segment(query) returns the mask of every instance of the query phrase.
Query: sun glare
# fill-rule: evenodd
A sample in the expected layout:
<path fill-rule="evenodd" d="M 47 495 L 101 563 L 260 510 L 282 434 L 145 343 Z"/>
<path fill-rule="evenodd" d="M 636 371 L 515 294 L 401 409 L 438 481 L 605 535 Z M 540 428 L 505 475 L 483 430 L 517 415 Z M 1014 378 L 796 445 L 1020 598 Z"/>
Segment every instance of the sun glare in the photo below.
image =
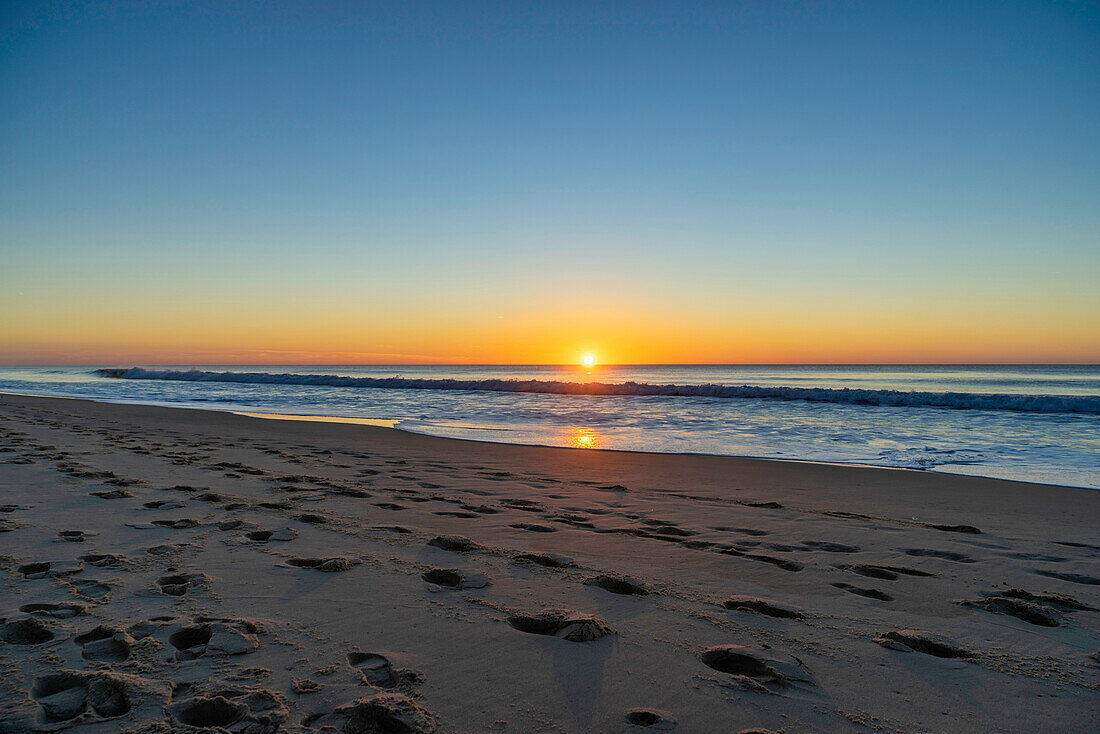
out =
<path fill-rule="evenodd" d="M 582 361 L 585 366 L 591 367 L 596 363 L 596 359 L 594 355 L 591 354 L 587 354 L 583 357 Z"/>
<path fill-rule="evenodd" d="M 569 443 L 572 447 L 577 448 L 591 449 L 600 448 L 600 436 L 591 429 L 583 428 L 577 428 L 571 430 L 569 437 Z"/>

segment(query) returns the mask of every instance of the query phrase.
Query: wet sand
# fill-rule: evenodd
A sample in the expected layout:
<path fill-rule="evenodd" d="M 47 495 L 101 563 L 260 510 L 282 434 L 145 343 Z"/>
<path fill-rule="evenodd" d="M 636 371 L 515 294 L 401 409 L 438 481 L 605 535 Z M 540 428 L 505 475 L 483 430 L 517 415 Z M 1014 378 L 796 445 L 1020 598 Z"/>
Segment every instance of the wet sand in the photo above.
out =
<path fill-rule="evenodd" d="M 908 732 L 1087 731 L 1100 723 L 1100 492 L 912 471 L 731 458 L 526 447 L 440 439 L 369 426 L 268 420 L 225 413 L 0 395 L 0 730 L 190 731 L 219 726 L 228 731 L 583 732 L 891 731 Z"/>

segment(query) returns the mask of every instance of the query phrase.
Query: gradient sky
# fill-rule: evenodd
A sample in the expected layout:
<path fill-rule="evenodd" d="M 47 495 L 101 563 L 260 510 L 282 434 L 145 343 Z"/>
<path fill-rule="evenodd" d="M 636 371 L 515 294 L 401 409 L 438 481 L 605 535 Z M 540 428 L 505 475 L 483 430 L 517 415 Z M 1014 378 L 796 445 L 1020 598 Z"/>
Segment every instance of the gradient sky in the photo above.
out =
<path fill-rule="evenodd" d="M 1100 5 L 1091 2 L 635 3 L 286 3 L 4 3 L 0 11 L 0 362 L 11 364 L 571 362 L 592 351 L 604 362 L 1099 362 L 1100 348 Z"/>

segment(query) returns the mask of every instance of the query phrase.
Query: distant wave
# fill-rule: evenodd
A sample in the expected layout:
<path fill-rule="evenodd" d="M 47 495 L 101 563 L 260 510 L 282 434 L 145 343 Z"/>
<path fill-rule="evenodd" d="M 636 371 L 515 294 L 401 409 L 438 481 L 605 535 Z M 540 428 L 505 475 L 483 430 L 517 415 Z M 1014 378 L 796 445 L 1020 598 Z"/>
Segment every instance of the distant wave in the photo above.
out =
<path fill-rule="evenodd" d="M 378 378 L 274 373 L 150 370 L 135 367 L 127 369 L 97 369 L 94 373 L 111 378 L 139 380 L 156 380 L 388 389 L 414 389 L 609 396 L 664 396 L 733 399 L 764 399 L 900 407 L 931 407 L 955 409 L 990 410 L 1044 413 L 1100 413 L 1100 397 L 1082 396 L 1057 396 L 880 390 L 750 386 L 653 384 L 629 382 L 611 384 L 556 381 L 495 379 L 469 380 L 413 378 Z"/>

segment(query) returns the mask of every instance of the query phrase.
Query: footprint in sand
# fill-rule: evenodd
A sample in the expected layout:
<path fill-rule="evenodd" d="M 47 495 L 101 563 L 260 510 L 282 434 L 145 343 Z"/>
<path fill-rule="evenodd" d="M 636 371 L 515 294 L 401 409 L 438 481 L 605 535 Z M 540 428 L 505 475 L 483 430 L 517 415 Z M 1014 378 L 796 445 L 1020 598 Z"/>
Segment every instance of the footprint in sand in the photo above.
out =
<path fill-rule="evenodd" d="M 963 600 L 958 602 L 962 606 L 980 609 L 991 613 L 1011 616 L 1033 625 L 1048 627 L 1059 627 L 1062 622 L 1061 616 L 1051 609 L 1043 605 L 1029 601 L 998 596 L 991 596 L 980 600 L 974 601 Z"/>
<path fill-rule="evenodd" d="M 361 498 L 368 498 L 374 495 L 370 493 L 360 489 L 348 487 L 338 487 L 331 490 L 332 494 L 350 497 Z"/>
<path fill-rule="evenodd" d="M 57 533 L 58 538 L 62 541 L 67 542 L 81 543 L 85 541 L 88 536 L 93 534 L 80 530 L 64 530 Z"/>
<path fill-rule="evenodd" d="M 354 650 L 347 655 L 348 663 L 359 673 L 361 684 L 388 689 L 399 689 L 409 693 L 424 682 L 424 676 L 417 671 L 404 668 L 395 668 L 391 660 L 381 654 Z"/>
<path fill-rule="evenodd" d="M 863 576 L 884 580 L 888 580 L 892 581 L 898 579 L 898 574 L 884 567 L 872 565 L 847 565 L 839 567 L 844 570 L 848 570 Z"/>
<path fill-rule="evenodd" d="M 40 620 L 33 617 L 28 617 L 9 621 L 0 619 L 0 640 L 10 645 L 27 646 L 39 645 L 53 640 L 54 634 L 49 627 Z"/>
<path fill-rule="evenodd" d="M 689 537 L 698 534 L 694 531 L 688 530 L 679 527 L 673 523 L 667 521 L 652 519 L 644 519 L 639 522 L 652 528 L 655 534 L 679 537 Z"/>
<path fill-rule="evenodd" d="M 190 589 L 198 585 L 206 583 L 210 581 L 210 577 L 203 573 L 184 573 L 182 574 L 173 574 L 160 577 L 156 582 L 161 593 L 172 596 L 183 596 Z"/>
<path fill-rule="evenodd" d="M 80 556 L 80 560 L 97 567 L 107 567 L 119 565 L 124 562 L 125 557 L 117 554 L 88 554 Z"/>
<path fill-rule="evenodd" d="M 82 647 L 82 659 L 101 662 L 120 662 L 129 658 L 133 638 L 125 632 L 106 626 L 99 626 L 90 631 L 74 637 L 73 641 Z"/>
<path fill-rule="evenodd" d="M 247 533 L 245 537 L 251 541 L 259 543 L 265 543 L 271 541 L 279 541 L 283 542 L 290 541 L 297 538 L 298 532 L 289 527 L 276 530 L 260 530 Z"/>
<path fill-rule="evenodd" d="M 256 634 L 259 630 L 249 622 L 238 621 L 214 621 L 181 628 L 169 636 L 169 642 L 177 651 L 177 657 L 182 660 L 189 660 L 204 656 L 233 656 L 251 653 L 260 647 Z"/>
<path fill-rule="evenodd" d="M 304 695 L 318 692 L 323 687 L 318 683 L 311 679 L 306 678 L 302 679 L 296 678 L 292 680 L 292 690 L 297 695 Z"/>
<path fill-rule="evenodd" d="M 45 615 L 59 619 L 67 619 L 87 613 L 87 608 L 85 605 L 76 603 L 33 603 L 21 606 L 19 610 L 24 613 Z"/>
<path fill-rule="evenodd" d="M 1033 570 L 1034 573 L 1048 577 L 1066 581 L 1073 583 L 1089 585 L 1100 585 L 1100 578 L 1097 578 L 1077 573 L 1059 572 L 1044 570 Z"/>
<path fill-rule="evenodd" d="M 297 568 L 306 568 L 326 572 L 339 572 L 346 571 L 353 567 L 363 562 L 358 559 L 343 557 L 315 558 L 292 557 L 286 561 L 286 565 Z"/>
<path fill-rule="evenodd" d="M 794 572 L 800 571 L 804 568 L 803 564 L 786 559 L 778 558 L 762 554 L 750 553 L 745 553 L 744 557 L 776 565 L 784 570 Z"/>
<path fill-rule="evenodd" d="M 103 499 L 109 500 L 133 497 L 133 494 L 125 490 L 119 489 L 114 490 L 90 492 L 90 495 Z"/>
<path fill-rule="evenodd" d="M 596 528 L 596 525 L 588 519 L 586 515 L 575 513 L 559 513 L 548 518 L 552 521 L 577 527 L 592 529 Z"/>
<path fill-rule="evenodd" d="M 810 549 L 815 550 L 838 553 L 853 553 L 860 552 L 861 548 L 857 546 L 825 541 L 802 541 L 802 544 Z"/>
<path fill-rule="evenodd" d="M 662 540 L 678 542 L 683 542 L 683 539 L 689 537 L 696 535 L 696 532 L 688 530 L 671 525 L 661 525 L 659 526 L 653 526 L 653 530 L 647 533 L 648 537 L 652 537 Z"/>
<path fill-rule="evenodd" d="M 671 713 L 657 709 L 645 708 L 628 710 L 624 715 L 625 721 L 632 726 L 646 728 L 656 731 L 674 731 L 676 727 L 676 719 Z"/>
<path fill-rule="evenodd" d="M 31 696 L 42 709 L 44 723 L 65 722 L 74 719 L 89 710 L 99 717 L 107 719 L 121 716 L 130 711 L 130 704 L 125 685 L 121 680 L 107 673 L 82 673 L 74 671 L 65 671 L 37 678 L 31 688 Z"/>
<path fill-rule="evenodd" d="M 422 579 L 435 587 L 440 587 L 454 590 L 483 588 L 491 584 L 489 577 L 481 573 L 469 573 L 454 569 L 433 568 L 422 574 Z"/>
<path fill-rule="evenodd" d="M 834 582 L 833 586 L 853 594 L 882 601 L 892 601 L 893 597 L 879 590 L 871 588 L 858 587 L 844 582 Z"/>
<path fill-rule="evenodd" d="M 961 563 L 973 563 L 977 560 L 961 553 L 931 549 L 915 548 L 909 549 L 901 549 L 906 555 L 921 557 L 930 557 L 953 561 Z"/>
<path fill-rule="evenodd" d="M 170 520 L 153 520 L 151 524 L 172 529 L 187 529 L 196 527 L 201 524 L 199 521 L 192 518 L 180 518 L 182 519 Z"/>
<path fill-rule="evenodd" d="M 757 553 L 749 553 L 732 547 L 728 547 L 718 551 L 723 554 L 747 558 L 775 565 L 784 570 L 792 572 L 797 572 L 802 570 L 805 566 L 798 562 Z"/>
<path fill-rule="evenodd" d="M 545 511 L 543 507 L 536 502 L 530 500 L 520 499 L 506 499 L 501 502 L 501 504 L 511 509 L 529 512 L 540 513 Z"/>
<path fill-rule="evenodd" d="M 310 715 L 303 722 L 307 727 L 330 731 L 374 733 L 397 732 L 404 734 L 431 734 L 437 730 L 436 717 L 416 701 L 402 694 L 386 692 L 358 699 L 348 704 L 337 707 L 330 713 Z"/>
<path fill-rule="evenodd" d="M 745 528 L 725 526 L 712 526 L 712 530 L 723 532 L 735 532 L 752 536 L 762 536 L 770 534 L 770 531 L 751 528 Z"/>
<path fill-rule="evenodd" d="M 170 717 L 181 724 L 206 730 L 214 729 L 219 731 L 226 729 L 236 732 L 274 732 L 283 730 L 283 724 L 289 716 L 289 711 L 282 697 L 266 689 L 249 689 L 243 690 L 223 689 L 212 695 L 201 695 L 172 704 L 165 709 Z"/>
<path fill-rule="evenodd" d="M 81 564 L 71 565 L 66 565 L 61 563 L 47 562 L 34 562 L 32 563 L 24 564 L 17 567 L 17 571 L 22 575 L 24 580 L 33 580 L 42 579 L 50 576 L 55 577 L 59 577 L 77 574 L 81 572 L 83 568 Z"/>
<path fill-rule="evenodd" d="M 1095 607 L 1087 605 L 1069 596 L 1058 594 L 1036 594 L 1020 589 L 1009 589 L 1002 591 L 990 593 L 986 596 L 998 596 L 1035 602 L 1064 611 L 1098 611 Z"/>
<path fill-rule="evenodd" d="M 1068 547 L 1093 550 L 1094 551 L 1100 551 L 1100 546 L 1086 543 L 1069 541 L 1051 541 L 1052 543 Z"/>
<path fill-rule="evenodd" d="M 769 600 L 746 596 L 736 596 L 725 600 L 721 605 L 726 609 L 752 612 L 778 618 L 784 618 L 799 619 L 805 616 L 802 611 Z"/>
<path fill-rule="evenodd" d="M 157 500 L 144 503 L 143 507 L 147 509 L 157 509 L 161 510 L 178 509 L 182 508 L 186 506 L 186 502 L 175 500 Z"/>
<path fill-rule="evenodd" d="M 477 513 L 482 515 L 489 514 L 498 514 L 502 511 L 489 505 L 478 505 L 462 504 L 461 506 L 464 510 Z"/>
<path fill-rule="evenodd" d="M 874 518 L 869 515 L 857 513 L 840 511 L 826 511 L 821 514 L 828 516 L 846 519 L 850 519 L 873 520 Z"/>
<path fill-rule="evenodd" d="M 556 532 L 557 529 L 552 527 L 533 523 L 512 523 L 509 527 L 530 532 L 547 533 Z"/>
<path fill-rule="evenodd" d="M 936 574 L 909 568 L 893 566 L 884 566 L 869 564 L 857 564 L 837 566 L 843 570 L 848 570 L 863 576 L 885 580 L 897 580 L 900 574 L 921 577 L 931 577 Z"/>
<path fill-rule="evenodd" d="M 815 683 L 803 664 L 795 656 L 783 655 L 771 649 L 733 645 L 710 647 L 702 652 L 700 659 L 708 668 L 735 676 L 746 688 L 758 690 L 763 689 L 771 692 L 798 684 L 814 686 Z"/>
<path fill-rule="evenodd" d="M 916 630 L 896 630 L 881 634 L 874 638 L 874 642 L 886 648 L 903 652 L 914 651 L 940 658 L 974 660 L 974 654 L 961 647 L 956 643 L 944 637 Z"/>
<path fill-rule="evenodd" d="M 628 577 L 623 576 L 599 575 L 585 580 L 583 583 L 586 585 L 596 586 L 609 592 L 621 595 L 644 596 L 649 593 L 640 583 Z"/>
<path fill-rule="evenodd" d="M 573 565 L 573 559 L 567 556 L 551 553 L 521 553 L 515 557 L 516 562 L 530 563 L 546 567 L 555 568 L 565 568 Z"/>
<path fill-rule="evenodd" d="M 983 532 L 976 527 L 968 525 L 959 525 L 939 524 L 925 523 L 923 526 L 945 532 L 950 532 L 972 534 L 980 534 Z"/>
<path fill-rule="evenodd" d="M 381 687 L 391 687 L 398 682 L 391 663 L 384 655 L 359 651 L 348 652 L 347 659 L 349 664 L 358 671 L 364 683 Z"/>
<path fill-rule="evenodd" d="M 429 541 L 428 545 L 440 548 L 448 551 L 465 553 L 480 550 L 481 546 L 474 542 L 466 538 L 459 536 L 436 536 Z"/>
<path fill-rule="evenodd" d="M 245 716 L 245 708 L 223 697 L 215 697 L 201 697 L 173 704 L 170 714 L 176 721 L 187 726 L 205 729 L 219 729 L 238 722 Z"/>
<path fill-rule="evenodd" d="M 510 626 L 522 632 L 556 637 L 572 642 L 591 642 L 616 633 L 601 619 L 592 615 L 562 610 L 545 610 L 533 615 L 516 614 L 508 617 L 507 621 Z"/>

